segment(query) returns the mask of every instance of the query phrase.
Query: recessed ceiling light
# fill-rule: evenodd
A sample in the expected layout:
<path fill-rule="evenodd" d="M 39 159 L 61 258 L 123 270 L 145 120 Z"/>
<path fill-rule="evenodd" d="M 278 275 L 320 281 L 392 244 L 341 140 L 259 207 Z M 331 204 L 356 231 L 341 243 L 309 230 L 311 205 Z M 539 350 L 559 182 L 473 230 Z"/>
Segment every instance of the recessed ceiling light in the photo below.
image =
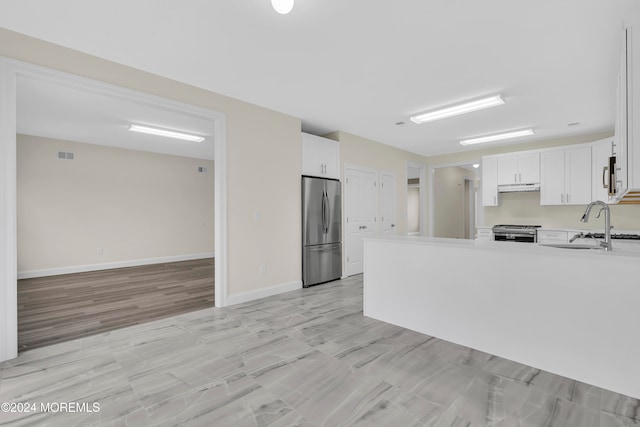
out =
<path fill-rule="evenodd" d="M 294 0 L 271 0 L 272 5 L 273 7 L 276 11 L 277 12 L 281 14 L 288 14 L 292 9 L 294 5 Z"/>
<path fill-rule="evenodd" d="M 421 124 L 427 122 L 441 119 L 459 115 L 488 108 L 505 104 L 505 102 L 500 95 L 495 95 L 490 97 L 467 102 L 451 106 L 420 114 L 410 117 L 411 121 L 417 124 Z"/>
<path fill-rule="evenodd" d="M 475 163 L 471 166 L 476 169 L 479 168 L 480 164 L 479 163 Z"/>
<path fill-rule="evenodd" d="M 205 138 L 202 136 L 190 134 L 169 130 L 139 125 L 131 124 L 129 128 L 130 131 L 154 135 L 195 142 L 202 142 Z"/>
<path fill-rule="evenodd" d="M 459 141 L 463 145 L 468 145 L 482 143 L 497 141 L 514 138 L 531 135 L 535 135 L 533 129 L 527 129 L 523 130 L 509 132 L 467 139 Z"/>

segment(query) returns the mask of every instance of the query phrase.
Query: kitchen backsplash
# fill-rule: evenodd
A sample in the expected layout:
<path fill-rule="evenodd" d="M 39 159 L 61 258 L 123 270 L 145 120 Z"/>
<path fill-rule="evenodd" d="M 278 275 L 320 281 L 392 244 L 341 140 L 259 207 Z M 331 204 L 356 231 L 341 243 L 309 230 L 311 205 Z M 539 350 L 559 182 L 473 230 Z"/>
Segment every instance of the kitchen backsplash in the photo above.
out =
<path fill-rule="evenodd" d="M 548 228 L 556 227 L 565 228 L 592 229 L 602 229 L 604 222 L 604 216 L 597 218 L 592 214 L 588 223 L 581 223 L 580 219 L 585 211 L 586 205 L 565 206 L 540 206 L 540 192 L 524 192 L 520 193 L 504 193 L 500 195 L 501 199 L 500 206 L 494 207 L 484 207 L 484 214 L 483 225 L 491 226 L 498 224 L 520 224 L 541 225 Z M 610 205 L 611 213 L 611 222 L 618 230 L 640 230 L 640 205 Z"/>

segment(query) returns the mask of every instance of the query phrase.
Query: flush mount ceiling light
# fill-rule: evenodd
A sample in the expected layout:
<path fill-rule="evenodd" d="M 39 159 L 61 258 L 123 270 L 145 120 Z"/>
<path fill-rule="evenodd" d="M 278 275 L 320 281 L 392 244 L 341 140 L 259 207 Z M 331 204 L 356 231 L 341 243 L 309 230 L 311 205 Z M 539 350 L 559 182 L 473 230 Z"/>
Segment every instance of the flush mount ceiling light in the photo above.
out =
<path fill-rule="evenodd" d="M 523 130 L 509 132 L 479 137 L 462 140 L 459 143 L 463 145 L 467 145 L 483 143 L 503 140 L 525 136 L 534 135 L 533 129 L 527 129 Z"/>
<path fill-rule="evenodd" d="M 169 130 L 145 126 L 133 124 L 131 124 L 129 128 L 130 131 L 154 135 L 189 141 L 196 142 L 202 142 L 205 138 L 201 136 L 195 135 Z"/>
<path fill-rule="evenodd" d="M 488 108 L 505 104 L 505 102 L 500 95 L 495 95 L 490 97 L 467 102 L 420 114 L 410 117 L 411 121 L 417 124 L 421 124 L 427 122 L 463 114 Z"/>
<path fill-rule="evenodd" d="M 288 14 L 292 9 L 294 5 L 294 0 L 271 0 L 272 5 L 273 7 L 276 11 L 277 12 L 281 14 Z"/>

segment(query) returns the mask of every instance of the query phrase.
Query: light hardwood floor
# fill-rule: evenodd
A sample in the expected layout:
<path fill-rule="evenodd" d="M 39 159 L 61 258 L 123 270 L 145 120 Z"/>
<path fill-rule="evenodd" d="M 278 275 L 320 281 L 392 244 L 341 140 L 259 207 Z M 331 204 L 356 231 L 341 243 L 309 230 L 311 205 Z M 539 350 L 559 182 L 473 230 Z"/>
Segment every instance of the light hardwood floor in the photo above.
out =
<path fill-rule="evenodd" d="M 305 289 L 301 289 L 225 308 L 214 307 L 24 352 L 18 358 L 0 363 L 0 402 L 28 404 L 36 410 L 0 412 L 0 425 L 64 427 L 81 426 L 324 427 L 350 426 L 393 427 L 417 426 L 446 427 L 640 427 L 640 401 L 531 367 L 363 316 L 363 287 L 361 275 Z M 78 404 L 79 411 L 42 411 L 41 403 L 70 402 Z"/>
<path fill-rule="evenodd" d="M 151 265 L 21 280 L 18 283 L 18 332 L 19 352 L 31 349 L 171 316 L 214 306 L 214 258 L 204 259 Z"/>

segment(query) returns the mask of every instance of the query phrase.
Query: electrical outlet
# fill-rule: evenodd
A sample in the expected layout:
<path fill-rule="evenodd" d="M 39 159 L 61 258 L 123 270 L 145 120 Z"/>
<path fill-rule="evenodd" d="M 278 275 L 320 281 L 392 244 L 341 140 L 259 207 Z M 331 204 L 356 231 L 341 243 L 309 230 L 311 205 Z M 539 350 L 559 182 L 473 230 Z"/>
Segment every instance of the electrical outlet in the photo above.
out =
<path fill-rule="evenodd" d="M 98 247 L 97 250 L 97 255 L 103 255 L 104 251 L 102 247 Z"/>

